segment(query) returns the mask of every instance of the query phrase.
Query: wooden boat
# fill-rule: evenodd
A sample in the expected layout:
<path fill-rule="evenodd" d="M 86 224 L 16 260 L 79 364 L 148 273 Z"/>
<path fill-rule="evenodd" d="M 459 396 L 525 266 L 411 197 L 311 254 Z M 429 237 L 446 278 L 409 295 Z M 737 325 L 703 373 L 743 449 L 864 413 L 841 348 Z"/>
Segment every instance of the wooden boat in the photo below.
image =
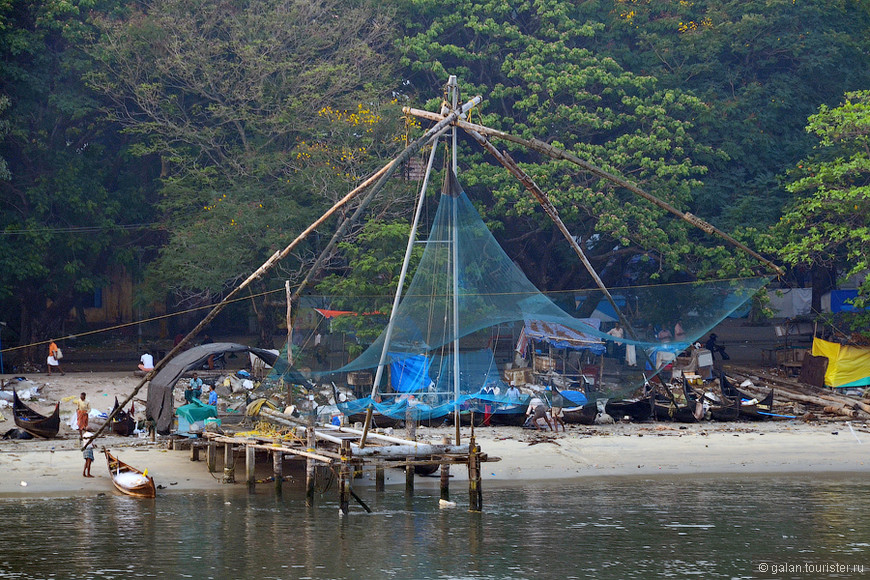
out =
<path fill-rule="evenodd" d="M 387 428 L 400 426 L 403 421 L 375 411 L 373 411 L 371 427 L 376 428 Z M 347 415 L 348 424 L 352 425 L 358 422 L 364 424 L 366 419 L 366 413 L 364 412 Z M 339 405 L 339 409 L 341 410 L 341 405 Z"/>
<path fill-rule="evenodd" d="M 479 401 L 477 407 L 474 411 L 474 420 L 475 426 L 522 426 L 526 418 L 526 413 L 528 406 L 528 399 L 523 403 L 508 404 L 502 403 L 490 403 L 488 406 L 485 401 Z M 459 414 L 464 424 L 465 419 L 464 414 Z M 487 405 L 490 409 L 487 413 Z"/>
<path fill-rule="evenodd" d="M 740 413 L 740 400 L 737 398 L 728 398 L 723 396 L 720 401 L 711 401 L 709 408 L 710 416 L 712 420 L 721 422 L 738 420 Z"/>
<path fill-rule="evenodd" d="M 632 421 L 643 421 L 649 418 L 653 412 L 653 408 L 652 395 L 641 397 L 642 398 L 607 401 L 605 405 L 605 412 L 618 421 L 627 416 Z"/>
<path fill-rule="evenodd" d="M 722 391 L 723 397 L 737 399 L 740 403 L 740 415 L 743 417 L 756 420 L 762 420 L 778 416 L 773 413 L 773 407 L 774 391 L 773 389 L 760 401 L 748 394 L 743 392 L 732 385 L 723 374 L 720 379 L 720 386 Z"/>
<path fill-rule="evenodd" d="M 563 420 L 566 423 L 588 425 L 593 425 L 598 413 L 598 409 L 597 402 L 590 402 L 581 406 L 566 408 L 562 409 Z"/>
<path fill-rule="evenodd" d="M 152 477 L 129 465 L 112 455 L 108 449 L 104 449 L 107 460 L 109 470 L 113 483 L 118 490 L 123 493 L 134 497 L 149 498 L 156 498 L 156 488 Z"/>
<path fill-rule="evenodd" d="M 135 422 L 131 414 L 121 409 L 115 415 L 111 422 L 111 428 L 114 433 L 120 436 L 128 436 L 132 435 L 135 428 Z M 120 406 L 116 396 L 113 412 Z"/>
<path fill-rule="evenodd" d="M 20 428 L 35 436 L 48 439 L 56 437 L 59 431 L 60 424 L 59 407 L 59 402 L 51 416 L 44 416 L 33 410 L 22 402 L 13 388 L 13 414 L 16 425 Z"/>
<path fill-rule="evenodd" d="M 668 390 L 666 395 L 656 393 L 654 401 L 654 412 L 657 419 L 662 420 L 669 420 L 686 423 L 693 423 L 698 421 L 703 418 L 704 413 L 702 403 L 694 398 L 686 389 L 684 385 L 682 387 L 682 396 L 677 397 L 680 393 L 675 394 L 669 389 L 677 387 L 665 385 L 664 388 Z"/>
<path fill-rule="evenodd" d="M 551 407 L 559 407 L 562 411 L 562 418 L 565 423 L 588 425 L 593 425 L 598 413 L 597 401 L 588 401 L 584 393 L 570 390 L 566 391 L 561 391 L 556 387 L 552 385 L 551 389 L 553 393 L 551 403 Z"/>

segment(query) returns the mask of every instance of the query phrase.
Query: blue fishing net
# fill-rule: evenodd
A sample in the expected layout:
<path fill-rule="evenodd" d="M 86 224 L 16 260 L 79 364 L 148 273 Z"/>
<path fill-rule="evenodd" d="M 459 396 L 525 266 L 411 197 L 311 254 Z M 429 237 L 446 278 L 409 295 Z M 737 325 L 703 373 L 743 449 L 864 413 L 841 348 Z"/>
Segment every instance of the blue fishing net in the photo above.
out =
<path fill-rule="evenodd" d="M 387 329 L 357 357 L 345 365 L 316 372 L 316 377 L 340 381 L 349 373 L 368 370 L 373 376 L 383 356 L 384 378 L 375 389 L 376 398 L 366 397 L 344 404 L 346 412 L 372 407 L 384 414 L 404 418 L 409 402 L 419 409 L 420 416 L 438 417 L 473 399 L 482 404 L 510 407 L 518 402 L 507 395 L 511 380 L 507 378 L 507 367 L 529 364 L 531 373 L 555 373 L 570 377 L 565 386 L 581 390 L 595 380 L 583 363 L 615 349 L 623 360 L 633 351 L 636 368 L 650 376 L 749 300 L 770 278 L 757 278 L 613 289 L 612 294 L 616 309 L 599 289 L 562 295 L 557 302 L 537 289 L 498 244 L 451 172 L 442 190 L 439 205 L 418 266 L 391 319 L 383 315 L 380 322 L 391 327 L 389 342 Z M 493 328 L 511 329 L 507 334 L 516 339 L 516 356 L 510 361 L 497 362 L 493 350 L 478 347 L 481 335 Z M 635 389 L 637 384 L 603 385 L 598 381 L 597 392 L 612 396 Z M 459 341 L 459 380 L 455 382 L 454 341 Z M 545 362 L 537 369 L 536 355 Z M 622 330 L 613 331 L 619 322 Z"/>

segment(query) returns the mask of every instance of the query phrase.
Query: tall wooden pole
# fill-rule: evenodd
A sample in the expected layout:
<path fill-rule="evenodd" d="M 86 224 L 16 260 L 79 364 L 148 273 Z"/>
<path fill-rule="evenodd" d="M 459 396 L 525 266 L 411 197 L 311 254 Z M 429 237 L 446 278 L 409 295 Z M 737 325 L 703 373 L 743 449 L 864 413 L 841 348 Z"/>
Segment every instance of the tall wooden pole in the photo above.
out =
<path fill-rule="evenodd" d="M 482 97 L 476 96 L 461 107 L 451 112 L 429 129 L 424 136 L 414 142 L 416 146 L 409 146 L 394 162 L 399 160 L 403 161 L 421 148 L 427 143 L 433 140 L 449 129 L 451 122 L 459 118 L 459 116 L 467 112 L 481 101 Z M 367 410 L 363 433 L 360 439 L 359 446 L 361 448 L 365 447 L 367 435 L 371 425 L 371 421 L 373 413 L 373 410 L 370 406 Z M 373 385 L 372 397 L 375 396 L 378 384 L 376 380 Z M 381 371 L 383 365 L 379 365 L 378 370 Z"/>
<path fill-rule="evenodd" d="M 458 277 L 459 271 L 458 214 L 458 203 L 454 198 L 452 216 L 452 293 L 453 309 L 452 324 L 454 337 L 453 344 L 453 370 L 454 404 L 455 444 L 460 445 L 460 411 L 459 407 L 460 373 L 459 314 Z M 451 110 L 456 111 L 458 106 L 459 90 L 456 75 L 450 75 L 448 83 L 448 90 L 451 103 Z M 454 125 L 452 137 L 452 157 L 451 170 L 454 177 L 457 173 L 458 162 L 457 147 L 457 130 Z"/>

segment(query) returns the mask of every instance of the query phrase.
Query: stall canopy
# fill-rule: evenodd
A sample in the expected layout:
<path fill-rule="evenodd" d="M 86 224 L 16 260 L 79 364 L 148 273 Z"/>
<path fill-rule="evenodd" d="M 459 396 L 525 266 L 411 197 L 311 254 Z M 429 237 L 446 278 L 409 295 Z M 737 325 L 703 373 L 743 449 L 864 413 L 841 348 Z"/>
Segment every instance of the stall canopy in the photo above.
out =
<path fill-rule="evenodd" d="M 185 372 L 200 368 L 211 356 L 223 353 L 244 352 L 253 353 L 275 369 L 275 373 L 283 377 L 285 381 L 295 384 L 307 384 L 307 380 L 293 368 L 286 364 L 286 360 L 271 351 L 235 343 L 220 342 L 197 346 L 181 353 L 165 365 L 152 379 L 148 387 L 148 395 L 146 411 L 146 417 L 155 422 L 157 433 L 168 434 L 172 424 L 174 410 L 173 405 L 174 401 L 172 392 L 175 385 Z"/>
<path fill-rule="evenodd" d="M 849 346 L 814 338 L 812 348 L 812 355 L 825 357 L 829 360 L 825 376 L 825 384 L 835 388 L 857 387 L 870 385 L 870 347 Z"/>
<path fill-rule="evenodd" d="M 588 350 L 597 355 L 602 354 L 606 351 L 604 341 L 581 331 L 556 323 L 534 320 L 526 320 L 521 332 L 516 349 L 522 356 L 526 355 L 527 349 L 531 340 L 546 342 L 558 348 L 581 350 Z M 599 331 L 601 320 L 596 318 L 577 319 L 589 326 L 589 330 Z"/>

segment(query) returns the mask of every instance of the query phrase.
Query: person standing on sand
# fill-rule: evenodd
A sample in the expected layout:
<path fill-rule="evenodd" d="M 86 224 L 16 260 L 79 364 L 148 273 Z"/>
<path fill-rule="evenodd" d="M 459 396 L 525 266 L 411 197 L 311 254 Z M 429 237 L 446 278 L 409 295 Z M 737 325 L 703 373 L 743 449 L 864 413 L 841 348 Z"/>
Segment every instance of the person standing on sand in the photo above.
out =
<path fill-rule="evenodd" d="M 63 375 L 65 374 L 60 366 L 59 361 L 62 355 L 60 350 L 56 343 L 52 341 L 49 346 L 49 353 L 47 359 L 47 372 L 48 376 L 51 376 L 53 367 Z"/>
<path fill-rule="evenodd" d="M 94 459 L 94 454 L 92 446 L 87 446 L 83 451 L 84 462 L 83 477 L 91 478 L 95 477 L 90 473 L 92 463 Z"/>
<path fill-rule="evenodd" d="M 218 405 L 218 396 L 215 389 L 215 385 L 211 385 L 208 400 L 208 404 L 217 407 Z"/>
<path fill-rule="evenodd" d="M 80 441 L 83 437 L 83 433 L 88 429 L 89 415 L 91 408 L 90 402 L 86 400 L 86 393 L 82 392 L 79 399 L 74 402 L 77 408 L 77 425 L 80 437 Z"/>

